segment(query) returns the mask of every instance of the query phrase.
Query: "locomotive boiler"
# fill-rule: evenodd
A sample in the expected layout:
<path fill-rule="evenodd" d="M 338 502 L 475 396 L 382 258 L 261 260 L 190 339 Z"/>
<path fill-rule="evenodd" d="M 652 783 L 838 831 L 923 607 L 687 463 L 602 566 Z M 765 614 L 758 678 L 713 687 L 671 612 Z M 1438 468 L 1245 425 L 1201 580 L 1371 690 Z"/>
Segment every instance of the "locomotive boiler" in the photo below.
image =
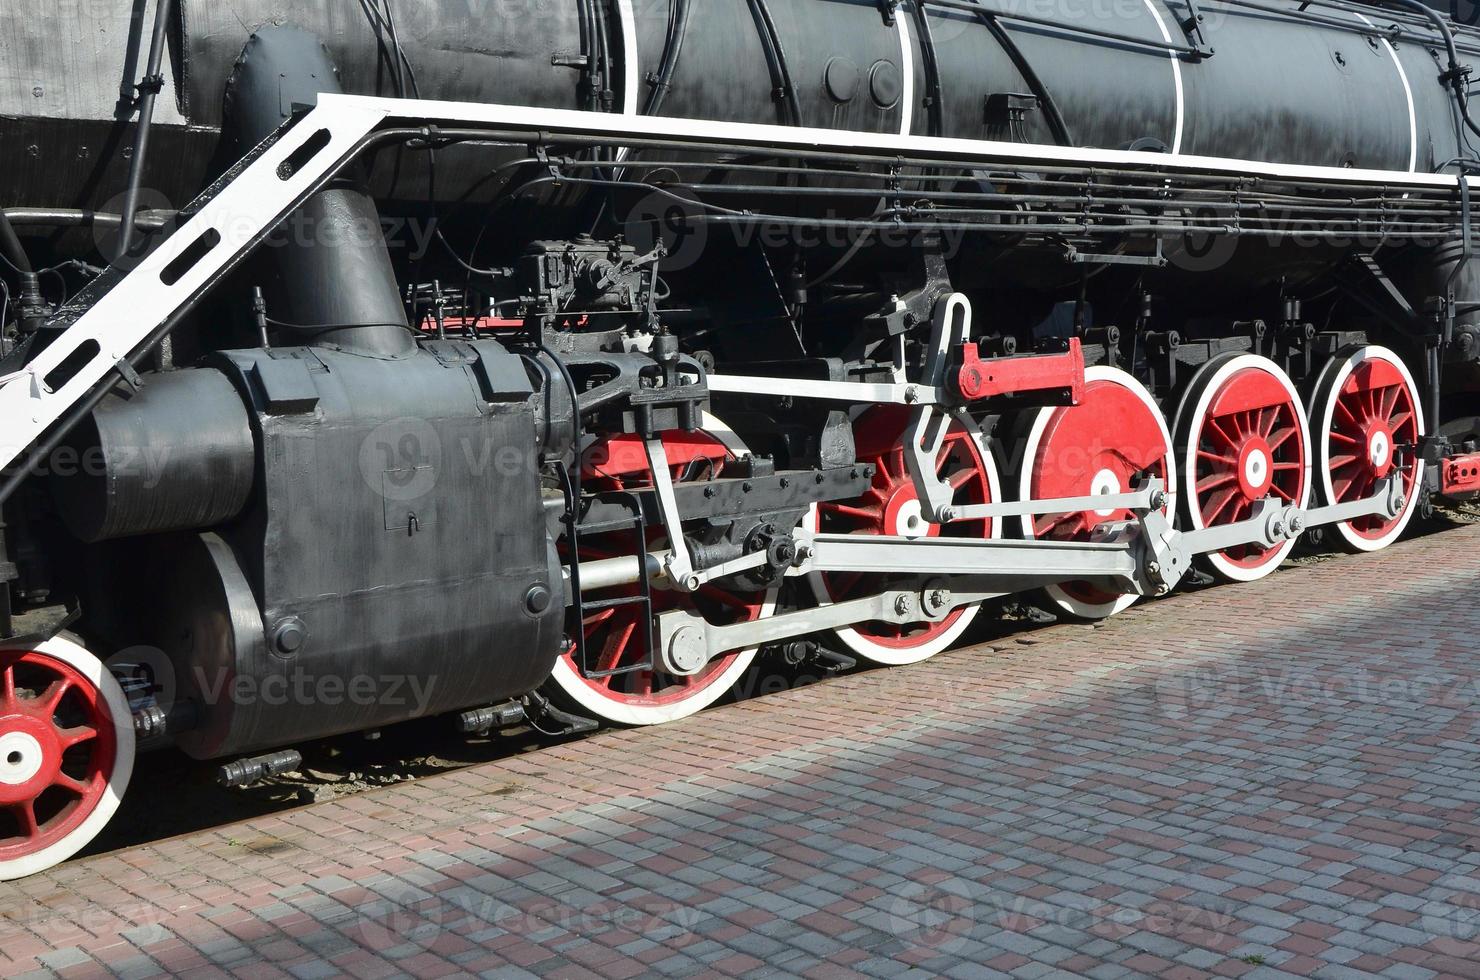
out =
<path fill-rule="evenodd" d="M 1006 600 L 1061 617 L 1101 618 L 1195 580 L 1251 581 L 1275 572 L 1304 536 L 1360 552 L 1387 547 L 1432 503 L 1480 493 L 1476 398 L 1480 313 L 1471 198 L 1478 129 L 1467 103 L 1480 34 L 1416 0 L 676 0 L 224 0 L 92 5 L 16 0 L 0 11 L 0 282 L 1 626 L 0 879 L 36 873 L 72 856 L 105 826 L 145 749 L 174 746 L 240 782 L 293 764 L 292 744 L 443 713 L 467 731 L 521 723 L 549 733 L 676 721 L 732 694 L 763 657 L 825 669 L 917 663 L 961 641 L 982 611 Z"/>

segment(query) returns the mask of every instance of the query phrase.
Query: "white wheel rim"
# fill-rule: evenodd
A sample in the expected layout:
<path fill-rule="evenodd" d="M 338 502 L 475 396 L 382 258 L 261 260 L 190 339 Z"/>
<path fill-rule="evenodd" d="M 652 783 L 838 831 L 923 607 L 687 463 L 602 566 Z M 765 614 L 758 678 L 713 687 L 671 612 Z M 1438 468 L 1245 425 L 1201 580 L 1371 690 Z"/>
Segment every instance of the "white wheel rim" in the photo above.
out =
<path fill-rule="evenodd" d="M 1198 400 L 1185 418 L 1179 414 L 1176 426 L 1180 445 L 1185 440 L 1182 480 L 1187 488 L 1185 514 L 1194 529 L 1203 529 L 1206 525 L 1195 493 L 1198 437 L 1213 398 L 1228 379 L 1240 371 L 1251 368 L 1263 371 L 1276 379 L 1285 390 L 1294 406 L 1299 424 L 1298 438 L 1304 439 L 1305 448 L 1301 498 L 1295 505 L 1304 508 L 1308 506 L 1311 490 L 1312 445 L 1308 418 L 1303 402 L 1290 379 L 1278 365 L 1261 355 L 1241 354 L 1228 358 L 1207 379 L 1196 378 L 1192 384 L 1200 387 Z M 1261 579 L 1276 570 L 1296 544 L 1294 540 L 1288 540 L 1275 548 L 1267 561 L 1255 567 L 1244 566 L 1230 560 L 1219 552 L 1201 556 L 1218 574 L 1229 580 L 1247 582 Z"/>
<path fill-rule="evenodd" d="M 1174 514 L 1177 489 L 1177 478 L 1172 439 L 1164 415 L 1151 392 L 1133 376 L 1122 370 L 1104 365 L 1086 367 L 1085 383 L 1111 382 L 1132 392 L 1148 409 L 1156 421 L 1166 449 L 1168 483 L 1167 492 L 1173 503 L 1168 507 Z M 1044 593 L 1060 610 L 1078 618 L 1090 620 L 1103 619 L 1121 612 L 1137 602 L 1140 597 L 1133 593 L 1123 594 L 1108 602 L 1094 603 L 1073 594 L 1060 585 L 1044 587 Z M 1034 466 L 1045 430 L 1059 407 L 1047 407 L 1039 410 L 1034 416 L 1025 441 L 1017 488 L 1018 500 L 1032 499 Z M 1111 489 L 1104 473 L 1097 473 L 1086 492 L 1098 494 Z M 1023 535 L 1028 540 L 1036 537 L 1033 516 L 1024 516 L 1019 520 Z M 1119 486 L 1112 472 L 1109 477 Z M 1108 516 L 1105 512 L 1096 511 L 1101 516 Z"/>
<path fill-rule="evenodd" d="M 1331 437 L 1338 394 L 1357 367 L 1369 360 L 1382 360 L 1395 367 L 1412 394 L 1418 434 L 1422 436 L 1426 431 L 1422 400 L 1414 378 L 1403 360 L 1388 348 L 1376 345 L 1364 345 L 1345 358 L 1332 359 L 1318 377 L 1312 417 L 1319 426 L 1319 442 L 1318 446 L 1320 499 L 1326 503 L 1332 502 L 1336 495 L 1328 462 L 1331 457 Z M 1403 510 L 1398 519 L 1388 531 L 1377 537 L 1369 537 L 1358 533 L 1348 521 L 1329 526 L 1347 546 L 1358 551 L 1371 552 L 1386 548 L 1401 536 L 1413 516 L 1423 483 L 1426 463 L 1420 458 L 1415 465 L 1413 491 L 1407 494 Z M 1390 454 L 1394 448 L 1389 444 L 1381 448 Z"/>
<path fill-rule="evenodd" d="M 904 666 L 922 662 L 944 651 L 956 642 L 980 612 L 980 605 L 961 608 L 955 621 L 947 628 L 916 646 L 900 647 L 883 644 L 851 627 L 833 629 L 832 634 L 852 652 L 872 663 L 883 666 Z M 990 495 L 994 501 L 1002 500 L 1000 480 L 994 457 L 977 423 L 968 415 L 962 413 L 953 416 L 953 420 L 962 424 L 983 463 Z M 808 586 L 819 607 L 833 604 L 824 580 L 820 573 L 807 576 Z M 1002 520 L 993 520 L 988 539 L 996 539 L 1002 536 Z M 814 506 L 807 518 L 808 526 L 816 530 L 818 517 Z"/>
<path fill-rule="evenodd" d="M 0 861 L 0 880 L 13 880 L 26 877 L 51 868 L 71 857 L 88 844 L 102 831 L 116 811 L 129 784 L 135 760 L 136 746 L 132 716 L 126 695 L 104 664 L 78 643 L 63 634 L 42 643 L 25 648 L 65 663 L 86 678 L 104 697 L 114 726 L 115 748 L 114 765 L 103 794 L 87 817 L 62 839 L 38 851 L 15 859 Z M 21 748 L 18 743 L 12 749 Z"/>
<path fill-rule="evenodd" d="M 564 653 L 557 659 L 550 678 L 569 699 L 598 718 L 614 724 L 638 727 L 672 722 L 692 715 L 714 703 L 735 685 L 754 660 L 757 648 L 751 648 L 740 652 L 726 668 L 690 697 L 664 704 L 641 704 L 606 696 L 584 679 Z M 735 432 L 715 416 L 704 412 L 700 427 L 720 442 L 726 450 L 738 459 L 750 451 Z M 761 619 L 774 614 L 778 589 L 769 589 L 762 607 Z"/>

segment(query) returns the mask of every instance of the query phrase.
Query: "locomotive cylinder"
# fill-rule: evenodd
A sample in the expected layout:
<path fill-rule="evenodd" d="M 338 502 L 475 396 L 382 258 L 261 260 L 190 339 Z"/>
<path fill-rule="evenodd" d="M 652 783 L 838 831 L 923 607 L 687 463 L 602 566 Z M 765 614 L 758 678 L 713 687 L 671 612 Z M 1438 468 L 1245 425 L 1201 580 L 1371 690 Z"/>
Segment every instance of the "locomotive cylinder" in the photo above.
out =
<path fill-rule="evenodd" d="M 82 541 L 94 542 L 150 533 L 215 526 L 239 515 L 248 502 L 255 474 L 255 444 L 248 414 L 238 393 L 224 375 L 211 369 L 188 369 L 152 375 L 142 390 L 111 393 L 50 459 L 52 493 L 67 527 Z"/>

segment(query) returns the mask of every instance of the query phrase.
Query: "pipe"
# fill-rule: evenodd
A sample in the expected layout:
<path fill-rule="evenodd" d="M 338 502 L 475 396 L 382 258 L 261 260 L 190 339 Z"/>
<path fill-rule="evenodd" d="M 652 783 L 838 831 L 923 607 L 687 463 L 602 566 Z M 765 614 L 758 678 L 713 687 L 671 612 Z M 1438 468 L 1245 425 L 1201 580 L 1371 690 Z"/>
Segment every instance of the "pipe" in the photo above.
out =
<path fill-rule="evenodd" d="M 169 16 L 174 0 L 158 0 L 149 58 L 145 76 L 137 87 L 141 95 L 139 106 L 139 121 L 130 168 L 129 180 L 121 212 L 125 216 L 133 216 L 137 210 L 157 97 L 163 86 L 162 65 Z M 133 223 L 122 222 L 115 260 L 120 263 L 125 259 L 133 243 L 135 229 Z"/>
<path fill-rule="evenodd" d="M 35 272 L 28 256 L 12 224 L 10 211 L 0 210 L 0 251 L 17 272 L 23 275 Z"/>
<path fill-rule="evenodd" d="M 40 281 L 18 236 L 15 232 L 9 216 L 0 209 L 0 253 L 15 270 L 19 277 L 20 285 L 17 307 L 17 324 L 23 334 L 32 335 L 39 331 L 44 323 L 49 311 L 40 287 Z"/>
<path fill-rule="evenodd" d="M 582 591 L 595 591 L 636 584 L 639 580 L 640 572 L 639 557 L 635 555 L 580 562 L 580 578 Z M 649 580 L 659 579 L 665 572 L 661 556 L 650 553 L 641 556 Z M 562 575 L 569 603 L 571 577 L 569 567 L 562 567 Z"/>
<path fill-rule="evenodd" d="M 103 212 L 81 209 L 49 208 L 10 208 L 0 212 L 7 223 L 24 227 L 66 228 L 92 226 L 111 229 L 121 228 L 123 221 L 122 213 Z M 177 212 L 164 210 L 136 211 L 134 224 L 135 230 L 158 231 L 167 228 L 171 222 L 177 218 Z"/>

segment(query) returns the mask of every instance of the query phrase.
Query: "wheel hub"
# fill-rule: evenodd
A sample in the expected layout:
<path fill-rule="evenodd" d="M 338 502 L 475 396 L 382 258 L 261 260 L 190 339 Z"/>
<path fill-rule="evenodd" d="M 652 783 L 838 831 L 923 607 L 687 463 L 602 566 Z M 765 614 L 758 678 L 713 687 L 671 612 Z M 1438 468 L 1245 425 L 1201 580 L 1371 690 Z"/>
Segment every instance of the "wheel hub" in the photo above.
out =
<path fill-rule="evenodd" d="M 1102 496 L 1117 495 L 1125 491 L 1120 477 L 1113 469 L 1105 468 L 1095 474 L 1092 480 L 1089 495 L 1094 496 Z M 1101 517 L 1109 517 L 1115 513 L 1115 508 L 1097 509 L 1094 514 Z"/>
<path fill-rule="evenodd" d="M 62 752 L 51 726 L 45 724 L 39 719 L 23 714 L 12 714 L 0 719 L 0 779 L 0 805 L 6 805 L 33 798 L 54 782 L 59 771 Z"/>
<path fill-rule="evenodd" d="M 883 534 L 915 539 L 938 536 L 940 527 L 925 519 L 923 507 L 911 483 L 894 487 L 885 504 Z"/>
<path fill-rule="evenodd" d="M 1393 438 L 1387 427 L 1378 422 L 1374 422 L 1369 425 L 1366 435 L 1367 452 L 1366 457 L 1368 466 L 1373 476 L 1378 479 L 1386 477 L 1393 467 Z"/>
<path fill-rule="evenodd" d="M 1248 501 L 1256 501 L 1266 496 L 1273 478 L 1272 451 L 1268 441 L 1259 437 L 1249 438 L 1239 452 L 1239 483 L 1241 492 Z"/>

